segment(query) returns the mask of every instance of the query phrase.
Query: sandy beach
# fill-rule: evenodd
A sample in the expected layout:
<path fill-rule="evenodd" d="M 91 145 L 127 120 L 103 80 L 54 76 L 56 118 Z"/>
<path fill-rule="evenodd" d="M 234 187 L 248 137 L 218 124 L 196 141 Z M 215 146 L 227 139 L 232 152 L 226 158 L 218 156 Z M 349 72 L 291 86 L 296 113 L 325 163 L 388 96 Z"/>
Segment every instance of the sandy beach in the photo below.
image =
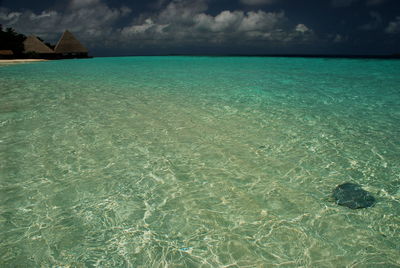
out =
<path fill-rule="evenodd" d="M 24 63 L 35 62 L 48 61 L 45 59 L 0 59 L 0 64 L 9 64 Z"/>

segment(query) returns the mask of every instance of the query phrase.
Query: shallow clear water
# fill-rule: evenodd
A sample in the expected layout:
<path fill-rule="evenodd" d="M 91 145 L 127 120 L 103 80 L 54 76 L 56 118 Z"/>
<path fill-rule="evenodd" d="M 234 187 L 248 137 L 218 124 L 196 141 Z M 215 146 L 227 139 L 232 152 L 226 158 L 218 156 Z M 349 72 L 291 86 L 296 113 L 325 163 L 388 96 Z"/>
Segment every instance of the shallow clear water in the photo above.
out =
<path fill-rule="evenodd" d="M 331 59 L 215 57 L 128 57 L 57 61 L 4 66 L 0 69 L 0 267 L 274 267 L 400 267 L 400 61 Z M 331 196 L 333 188 L 344 182 L 358 182 L 378 199 L 373 208 L 354 210 L 336 205 Z"/>

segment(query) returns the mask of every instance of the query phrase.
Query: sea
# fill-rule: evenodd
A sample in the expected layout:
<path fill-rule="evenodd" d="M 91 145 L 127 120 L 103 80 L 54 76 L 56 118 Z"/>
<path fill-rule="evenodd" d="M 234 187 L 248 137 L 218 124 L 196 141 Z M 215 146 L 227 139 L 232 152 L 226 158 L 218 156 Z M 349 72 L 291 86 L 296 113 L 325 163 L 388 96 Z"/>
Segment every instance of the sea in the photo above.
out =
<path fill-rule="evenodd" d="M 64 60 L 7 65 L 0 63 L 0 267 L 235 267 L 400 267 L 400 60 L 256 57 L 208 57 L 166 56 L 162 57 L 124 57 Z M 336 186 L 347 182 L 356 183 L 375 197 L 376 204 L 370 208 L 353 209 L 339 205 L 331 194 Z"/>

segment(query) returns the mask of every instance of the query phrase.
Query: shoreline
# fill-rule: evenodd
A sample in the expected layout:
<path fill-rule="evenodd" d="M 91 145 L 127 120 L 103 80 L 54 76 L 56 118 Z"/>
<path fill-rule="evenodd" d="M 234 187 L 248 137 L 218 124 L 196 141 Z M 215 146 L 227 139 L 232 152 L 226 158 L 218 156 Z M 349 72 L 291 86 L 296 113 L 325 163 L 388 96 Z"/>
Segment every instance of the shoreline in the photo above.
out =
<path fill-rule="evenodd" d="M 36 62 L 49 61 L 45 59 L 0 59 L 0 64 L 4 63 L 9 64 L 23 63 Z"/>

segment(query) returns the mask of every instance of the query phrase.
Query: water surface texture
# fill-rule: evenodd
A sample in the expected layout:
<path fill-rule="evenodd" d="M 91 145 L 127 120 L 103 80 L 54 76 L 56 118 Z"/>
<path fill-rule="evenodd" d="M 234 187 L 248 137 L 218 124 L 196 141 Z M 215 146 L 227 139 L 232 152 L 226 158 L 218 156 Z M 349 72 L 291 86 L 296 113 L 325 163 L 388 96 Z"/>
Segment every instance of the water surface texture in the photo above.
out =
<path fill-rule="evenodd" d="M 5 66 L 0 66 L 0 267 L 347 267 L 400 267 L 400 61 L 381 60 L 219 57 L 128 57 L 55 61 Z M 336 205 L 331 195 L 334 188 L 344 182 L 358 183 L 375 196 L 377 203 L 373 208 L 353 210 Z"/>

